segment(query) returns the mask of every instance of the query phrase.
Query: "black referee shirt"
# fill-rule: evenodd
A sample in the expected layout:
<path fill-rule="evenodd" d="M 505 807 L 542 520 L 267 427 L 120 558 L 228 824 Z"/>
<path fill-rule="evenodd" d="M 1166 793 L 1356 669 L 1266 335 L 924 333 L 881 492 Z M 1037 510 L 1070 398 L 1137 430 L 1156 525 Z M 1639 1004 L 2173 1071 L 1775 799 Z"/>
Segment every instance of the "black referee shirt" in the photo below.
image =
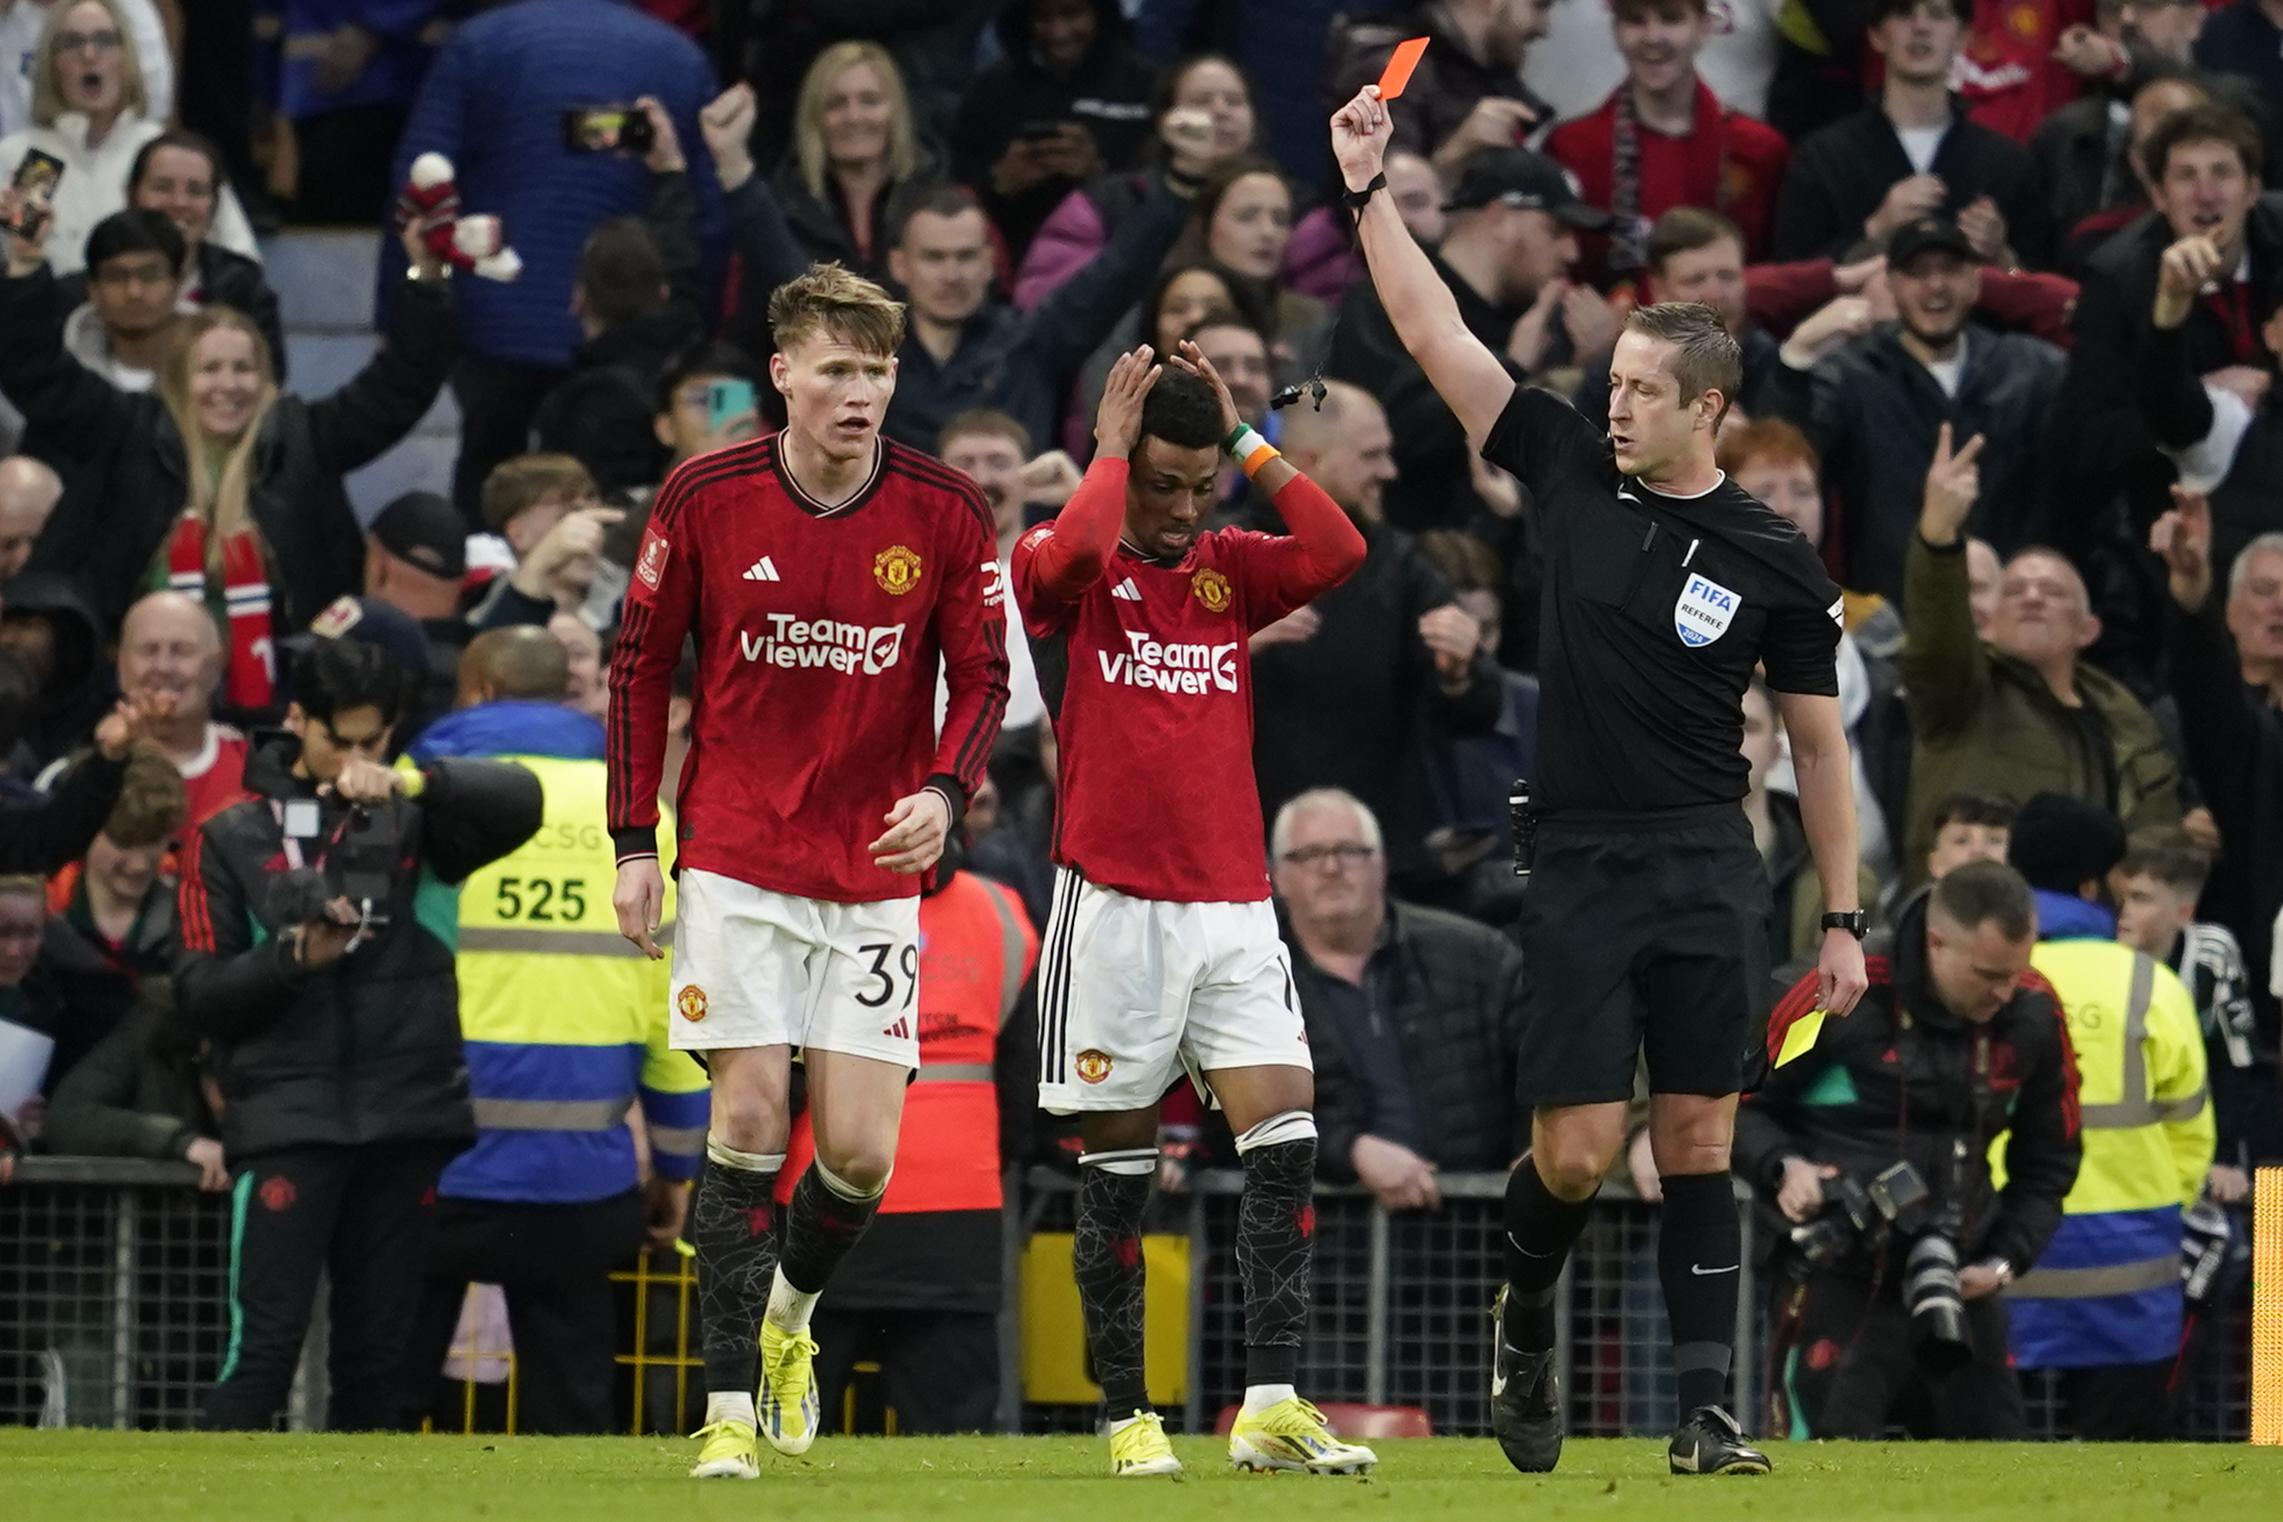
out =
<path fill-rule="evenodd" d="M 1669 497 L 1618 473 L 1607 439 L 1561 399 L 1519 386 L 1482 447 L 1482 456 L 1527 484 L 1536 502 L 1547 568 L 1541 613 L 1538 807 L 1549 816 L 1582 809 L 1638 815 L 1741 801 L 1749 773 L 1741 752 L 1743 691 L 1761 662 L 1770 687 L 1795 694 L 1837 695 L 1835 652 L 1840 632 L 1840 593 L 1797 528 L 1728 480 L 1697 497 Z"/>

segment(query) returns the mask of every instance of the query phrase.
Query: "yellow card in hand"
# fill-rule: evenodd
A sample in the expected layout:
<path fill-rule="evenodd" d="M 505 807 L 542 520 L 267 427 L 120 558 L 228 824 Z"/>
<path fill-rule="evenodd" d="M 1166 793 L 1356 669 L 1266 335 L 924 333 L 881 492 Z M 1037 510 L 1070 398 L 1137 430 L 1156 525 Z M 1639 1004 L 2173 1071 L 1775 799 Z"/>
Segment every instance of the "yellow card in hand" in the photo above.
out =
<path fill-rule="evenodd" d="M 1826 1011 L 1820 1008 L 1812 1009 L 1792 1023 L 1785 1033 L 1784 1039 L 1774 1065 L 1780 1069 L 1813 1048 L 1826 1018 Z"/>

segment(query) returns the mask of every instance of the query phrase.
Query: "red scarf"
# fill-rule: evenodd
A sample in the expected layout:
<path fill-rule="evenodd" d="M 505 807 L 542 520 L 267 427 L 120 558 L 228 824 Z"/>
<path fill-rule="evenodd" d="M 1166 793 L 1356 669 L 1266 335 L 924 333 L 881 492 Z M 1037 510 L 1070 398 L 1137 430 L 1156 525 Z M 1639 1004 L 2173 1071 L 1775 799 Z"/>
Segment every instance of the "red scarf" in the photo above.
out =
<path fill-rule="evenodd" d="M 1639 125 L 1629 82 L 1621 82 L 1613 98 L 1610 267 L 1613 276 L 1632 276 L 1647 267 L 1646 244 L 1654 220 L 1641 212 Z M 1728 198 L 1726 111 L 1711 89 L 1699 77 L 1695 87 L 1692 124 L 1687 143 L 1686 204 L 1704 206 L 1726 213 Z"/>
<path fill-rule="evenodd" d="M 226 699 L 232 706 L 245 710 L 267 709 L 273 703 L 275 684 L 270 591 L 263 552 L 256 534 L 248 530 L 229 535 L 223 544 L 220 565 L 222 601 L 227 623 Z M 206 545 L 206 525 L 195 510 L 181 514 L 167 548 L 168 586 L 212 606 Z"/>

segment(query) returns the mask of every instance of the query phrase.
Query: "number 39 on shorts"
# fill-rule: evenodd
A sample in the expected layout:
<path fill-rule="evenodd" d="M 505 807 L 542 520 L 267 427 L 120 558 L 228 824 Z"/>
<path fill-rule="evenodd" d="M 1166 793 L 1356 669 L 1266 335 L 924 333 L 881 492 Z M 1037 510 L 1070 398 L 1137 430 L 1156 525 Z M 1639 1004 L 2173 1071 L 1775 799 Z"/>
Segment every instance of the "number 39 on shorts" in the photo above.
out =
<path fill-rule="evenodd" d="M 871 1010 L 892 1007 L 907 1009 L 915 1003 L 918 966 L 918 948 L 912 943 L 873 942 L 861 944 L 856 948 L 859 958 L 868 965 L 860 976 L 854 996 L 857 1003 Z"/>

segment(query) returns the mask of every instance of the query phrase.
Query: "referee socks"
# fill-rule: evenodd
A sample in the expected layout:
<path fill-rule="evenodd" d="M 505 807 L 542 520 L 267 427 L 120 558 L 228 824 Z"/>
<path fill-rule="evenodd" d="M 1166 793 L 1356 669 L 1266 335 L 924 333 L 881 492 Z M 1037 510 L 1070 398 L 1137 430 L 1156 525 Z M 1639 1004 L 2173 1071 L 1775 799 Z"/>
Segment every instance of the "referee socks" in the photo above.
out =
<path fill-rule="evenodd" d="M 1724 1406 L 1733 1352 L 1740 1276 L 1741 1229 L 1730 1171 L 1663 1177 L 1658 1262 L 1674 1342 L 1679 1410 L 1683 1418 L 1703 1406 Z"/>
<path fill-rule="evenodd" d="M 1530 1154 L 1511 1171 L 1505 1197 L 1506 1267 L 1509 1290 L 1501 1333 L 1509 1347 L 1521 1353 L 1541 1353 L 1555 1347 L 1555 1291 L 1562 1269 L 1589 1216 L 1591 1201 L 1565 1202 L 1547 1188 Z"/>

